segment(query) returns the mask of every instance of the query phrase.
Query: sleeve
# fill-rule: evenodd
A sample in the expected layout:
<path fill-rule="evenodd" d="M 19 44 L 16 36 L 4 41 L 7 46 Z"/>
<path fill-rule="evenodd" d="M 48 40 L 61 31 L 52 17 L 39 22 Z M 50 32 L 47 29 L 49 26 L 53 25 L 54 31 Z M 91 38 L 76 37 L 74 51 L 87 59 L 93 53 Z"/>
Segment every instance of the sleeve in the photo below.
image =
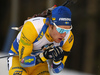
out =
<path fill-rule="evenodd" d="M 29 21 L 25 23 L 22 29 L 21 34 L 19 45 L 19 61 L 22 62 L 23 62 L 22 59 L 28 56 L 30 56 L 31 53 L 33 48 L 33 43 L 37 37 L 38 35 L 38 34 L 33 24 Z"/>
<path fill-rule="evenodd" d="M 52 67 L 53 74 L 54 73 L 58 73 L 62 71 L 64 67 L 63 63 L 60 61 L 62 60 L 55 62 L 54 60 L 51 67 Z"/>
<path fill-rule="evenodd" d="M 72 45 L 73 47 L 74 40 L 74 36 L 72 32 L 70 30 L 70 34 L 67 40 L 62 47 L 62 48 L 64 51 L 64 57 L 62 61 L 62 62 L 65 66 L 65 62 L 68 56 L 71 51 Z"/>

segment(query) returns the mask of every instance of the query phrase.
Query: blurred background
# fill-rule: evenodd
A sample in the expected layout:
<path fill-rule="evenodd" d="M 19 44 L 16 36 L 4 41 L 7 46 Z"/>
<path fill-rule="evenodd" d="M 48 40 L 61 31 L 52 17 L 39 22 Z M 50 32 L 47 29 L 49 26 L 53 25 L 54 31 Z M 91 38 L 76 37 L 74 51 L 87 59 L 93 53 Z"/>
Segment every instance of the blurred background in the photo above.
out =
<path fill-rule="evenodd" d="M 100 16 L 100 8 L 99 3 L 100 5 L 100 0 L 73 0 L 74 2 L 74 4 L 68 4 L 67 6 L 72 12 L 72 23 L 73 27 L 72 31 L 74 35 L 75 39 L 71 54 L 70 54 L 65 66 L 65 68 L 77 71 L 91 74 L 100 75 L 100 48 L 99 50 L 100 44 L 100 33 L 99 35 L 100 30 L 99 28 L 100 22 L 99 24 Z M 58 6 L 64 3 L 67 0 L 0 0 L 0 52 L 2 53 L 6 53 L 9 51 L 11 44 L 15 38 L 18 32 L 18 31 L 11 30 L 11 27 L 15 26 L 19 27 L 19 26 L 23 25 L 24 21 L 29 17 L 31 17 L 35 14 L 40 13 L 48 8 L 49 8 L 56 4 Z"/>

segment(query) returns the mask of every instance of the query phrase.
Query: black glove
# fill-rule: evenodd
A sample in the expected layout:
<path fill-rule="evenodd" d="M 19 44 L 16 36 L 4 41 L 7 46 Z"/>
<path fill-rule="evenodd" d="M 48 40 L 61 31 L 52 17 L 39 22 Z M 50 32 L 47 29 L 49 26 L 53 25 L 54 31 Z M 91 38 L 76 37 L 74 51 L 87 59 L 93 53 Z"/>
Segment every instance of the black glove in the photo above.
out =
<path fill-rule="evenodd" d="M 42 62 L 42 63 L 46 61 L 48 59 L 53 58 L 46 55 L 48 55 L 48 52 L 51 53 L 50 49 L 51 50 L 53 46 L 53 43 L 50 44 L 47 44 L 43 46 L 42 46 L 41 50 L 45 51 L 44 52 L 39 54 L 39 55 L 36 56 L 36 62 L 37 64 Z"/>
<path fill-rule="evenodd" d="M 53 48 L 55 49 L 54 52 L 55 50 L 54 55 L 54 56 L 53 60 L 56 61 L 62 60 L 64 56 L 64 54 L 62 48 L 63 47 L 58 46 Z"/>
<path fill-rule="evenodd" d="M 46 59 L 53 59 L 54 61 L 58 61 L 63 59 L 64 56 L 62 48 L 60 46 L 56 46 L 56 47 L 49 48 L 44 51 L 43 54 Z"/>
<path fill-rule="evenodd" d="M 53 47 L 53 44 L 49 44 L 42 47 L 43 50 L 44 48 L 44 52 L 39 54 L 39 55 L 36 56 L 37 60 L 38 63 L 42 62 L 42 63 L 46 61 L 48 59 L 53 59 L 55 62 L 63 59 L 64 56 L 62 48 L 59 46 Z M 45 50 L 45 48 L 46 48 L 46 49 Z"/>

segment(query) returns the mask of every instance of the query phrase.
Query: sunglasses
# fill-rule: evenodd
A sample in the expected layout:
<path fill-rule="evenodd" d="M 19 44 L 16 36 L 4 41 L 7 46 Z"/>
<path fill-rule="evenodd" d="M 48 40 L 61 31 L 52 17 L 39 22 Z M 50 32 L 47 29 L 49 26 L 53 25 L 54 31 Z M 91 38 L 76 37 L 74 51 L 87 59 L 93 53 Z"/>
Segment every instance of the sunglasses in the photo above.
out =
<path fill-rule="evenodd" d="M 52 22 L 53 24 L 56 28 L 56 29 L 59 33 L 63 33 L 66 32 L 66 34 L 69 33 L 69 32 L 72 28 L 72 24 L 70 29 L 66 29 L 58 27 L 54 22 Z"/>

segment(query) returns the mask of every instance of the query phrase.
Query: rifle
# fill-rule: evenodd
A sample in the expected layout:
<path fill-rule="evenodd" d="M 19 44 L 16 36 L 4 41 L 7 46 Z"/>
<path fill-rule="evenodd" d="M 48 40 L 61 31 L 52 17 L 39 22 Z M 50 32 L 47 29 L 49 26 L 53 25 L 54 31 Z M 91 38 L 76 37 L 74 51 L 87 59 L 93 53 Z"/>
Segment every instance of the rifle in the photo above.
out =
<path fill-rule="evenodd" d="M 52 13 L 51 12 L 55 7 L 56 9 L 57 5 L 52 6 L 54 7 L 49 8 L 41 13 L 39 14 L 35 14 L 31 17 L 26 18 L 28 19 L 36 17 L 47 17 L 51 15 Z M 67 0 L 60 6 L 67 6 L 65 5 L 69 4 L 72 5 L 70 4 L 74 4 L 76 3 L 72 0 Z M 23 25 L 19 27 L 12 27 L 11 29 L 15 30 L 20 31 L 23 26 Z"/>

